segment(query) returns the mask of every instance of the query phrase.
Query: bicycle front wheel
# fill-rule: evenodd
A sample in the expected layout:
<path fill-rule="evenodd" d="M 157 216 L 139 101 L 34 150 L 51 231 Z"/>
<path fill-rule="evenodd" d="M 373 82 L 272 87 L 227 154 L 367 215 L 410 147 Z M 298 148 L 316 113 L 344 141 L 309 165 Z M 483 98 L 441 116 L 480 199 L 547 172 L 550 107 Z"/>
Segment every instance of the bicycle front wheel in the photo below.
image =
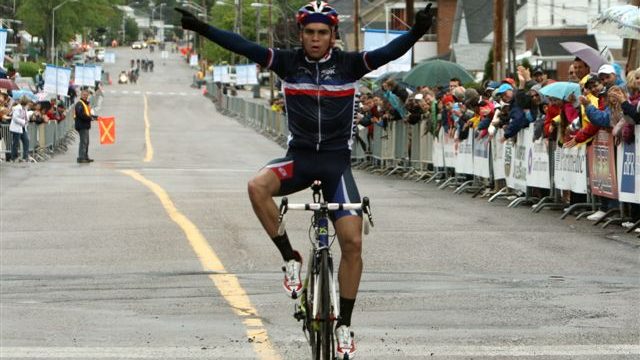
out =
<path fill-rule="evenodd" d="M 320 321 L 320 332 L 322 359 L 327 360 L 333 359 L 334 354 L 333 323 L 333 312 L 330 293 L 330 282 L 332 278 L 332 268 L 330 261 L 328 250 L 324 249 L 321 254 L 320 281 L 320 297 L 321 305 L 319 309 Z"/>

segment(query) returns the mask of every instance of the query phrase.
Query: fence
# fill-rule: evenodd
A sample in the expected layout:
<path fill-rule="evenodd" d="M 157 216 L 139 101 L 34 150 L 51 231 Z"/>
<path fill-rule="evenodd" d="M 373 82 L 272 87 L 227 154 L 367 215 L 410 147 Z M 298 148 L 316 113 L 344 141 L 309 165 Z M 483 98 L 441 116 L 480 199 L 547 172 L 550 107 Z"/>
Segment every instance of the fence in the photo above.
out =
<path fill-rule="evenodd" d="M 357 140 L 352 145 L 352 161 L 354 167 L 385 175 L 401 174 L 406 179 L 437 183 L 440 189 L 455 188 L 454 193 L 473 193 L 474 197 L 481 195 L 491 202 L 507 198 L 509 208 L 529 203 L 532 212 L 537 213 L 544 209 L 563 209 L 561 219 L 573 214 L 579 219 L 595 212 L 599 206 L 598 197 L 613 199 L 629 204 L 640 204 L 640 176 L 635 177 L 640 168 L 640 160 L 636 155 L 640 148 L 640 126 L 636 126 L 636 139 L 634 144 L 624 144 L 614 147 L 611 134 L 601 129 L 590 146 L 579 146 L 569 149 L 556 146 L 555 142 L 543 138 L 534 140 L 532 126 L 520 131 L 514 141 L 502 142 L 502 130 L 498 131 L 494 138 L 477 137 L 472 128 L 464 141 L 454 141 L 441 128 L 437 136 L 426 132 L 424 121 L 413 126 L 397 120 L 384 128 L 375 124 L 372 137 L 364 127 L 356 130 Z M 254 99 L 227 96 L 213 83 L 207 83 L 208 95 L 223 114 L 234 116 L 242 123 L 270 137 L 284 146 L 288 135 L 286 117 L 273 111 L 265 104 Z M 632 220 L 625 205 L 609 210 L 603 219 L 595 223 L 605 226 Z M 562 194 L 570 192 L 582 200 L 568 205 L 562 200 Z M 640 221 L 635 221 L 629 232 L 640 226 Z M 357 138 L 364 139 L 364 145 Z"/>
<path fill-rule="evenodd" d="M 34 123 L 29 123 L 27 128 L 29 139 L 29 147 L 30 161 L 34 162 L 46 160 L 51 157 L 54 153 L 66 151 L 68 144 L 75 139 L 74 122 L 70 110 L 66 116 L 65 120 L 57 122 L 53 121 L 43 124 L 37 125 Z M 0 151 L 5 156 L 0 156 L 0 161 L 4 161 L 9 156 L 13 140 L 12 134 L 9 130 L 9 123 L 0 125 L 0 133 L 4 146 Z M 22 154 L 21 149 L 22 144 L 19 142 L 19 154 Z"/>

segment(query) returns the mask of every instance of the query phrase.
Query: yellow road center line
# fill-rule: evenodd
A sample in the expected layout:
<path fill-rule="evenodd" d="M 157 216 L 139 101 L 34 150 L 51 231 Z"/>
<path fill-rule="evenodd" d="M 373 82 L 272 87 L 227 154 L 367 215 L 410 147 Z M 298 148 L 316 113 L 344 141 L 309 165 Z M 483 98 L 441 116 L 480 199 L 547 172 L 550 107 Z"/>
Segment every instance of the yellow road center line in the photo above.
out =
<path fill-rule="evenodd" d="M 144 99 L 144 110 L 145 132 L 145 140 L 146 154 L 143 162 L 151 162 L 154 153 L 150 135 L 150 124 L 148 116 L 148 102 L 146 94 L 143 95 Z"/>
<path fill-rule="evenodd" d="M 137 172 L 132 170 L 121 170 L 121 172 L 140 182 L 150 189 L 159 199 L 171 219 L 182 229 L 194 251 L 198 257 L 205 271 L 220 273 L 209 276 L 236 315 L 243 317 L 243 322 L 247 328 L 246 333 L 251 340 L 254 350 L 260 359 L 270 360 L 281 359 L 274 349 L 268 337 L 267 331 L 257 313 L 245 291 L 241 286 L 238 279 L 235 275 L 226 273 L 226 270 L 218 257 L 198 228 L 184 215 L 178 210 L 164 189 L 157 184 L 147 179 Z"/>

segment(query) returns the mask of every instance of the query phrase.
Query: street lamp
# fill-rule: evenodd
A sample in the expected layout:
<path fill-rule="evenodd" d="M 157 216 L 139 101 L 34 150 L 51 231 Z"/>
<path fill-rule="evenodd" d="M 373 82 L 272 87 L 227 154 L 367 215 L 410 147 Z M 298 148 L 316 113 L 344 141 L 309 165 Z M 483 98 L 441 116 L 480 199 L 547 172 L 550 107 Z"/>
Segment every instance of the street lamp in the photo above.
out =
<path fill-rule="evenodd" d="M 57 10 L 64 5 L 69 2 L 77 2 L 80 0 L 66 0 L 60 4 L 56 6 L 52 9 L 52 19 L 51 40 L 51 49 L 52 63 L 55 63 L 56 58 L 55 41 L 55 11 Z"/>
<path fill-rule="evenodd" d="M 273 41 L 272 18 L 272 13 L 273 7 L 272 0 L 268 0 L 268 4 L 258 3 L 251 3 L 251 6 L 257 8 L 259 15 L 259 8 L 264 7 L 268 7 L 268 29 L 270 29 L 269 33 L 268 42 L 268 47 L 273 49 Z M 274 72 L 270 71 L 269 81 L 270 89 L 270 100 L 274 100 L 274 78 L 273 73 Z M 257 36 L 259 40 L 259 35 L 257 35 Z M 259 32 L 256 33 L 259 34 Z"/>

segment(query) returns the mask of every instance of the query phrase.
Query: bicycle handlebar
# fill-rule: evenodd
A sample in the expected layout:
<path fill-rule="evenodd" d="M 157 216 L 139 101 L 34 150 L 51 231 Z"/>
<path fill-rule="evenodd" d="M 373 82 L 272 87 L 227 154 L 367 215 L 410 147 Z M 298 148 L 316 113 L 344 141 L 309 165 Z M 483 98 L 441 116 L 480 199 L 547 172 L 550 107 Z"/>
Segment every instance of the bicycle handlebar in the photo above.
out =
<path fill-rule="evenodd" d="M 304 204 L 289 204 L 285 205 L 287 210 L 307 210 L 314 211 L 319 210 L 325 205 L 329 211 L 350 210 L 359 210 L 363 209 L 362 203 L 330 203 L 324 204 L 318 203 L 308 203 Z"/>
<path fill-rule="evenodd" d="M 279 209 L 278 226 L 278 234 L 280 235 L 284 234 L 284 216 L 288 210 L 318 211 L 324 209 L 329 211 L 352 210 L 361 210 L 367 215 L 364 230 L 365 234 L 369 233 L 368 225 L 373 226 L 373 220 L 368 196 L 363 198 L 361 203 L 314 203 L 288 204 L 288 197 L 282 197 Z"/>

